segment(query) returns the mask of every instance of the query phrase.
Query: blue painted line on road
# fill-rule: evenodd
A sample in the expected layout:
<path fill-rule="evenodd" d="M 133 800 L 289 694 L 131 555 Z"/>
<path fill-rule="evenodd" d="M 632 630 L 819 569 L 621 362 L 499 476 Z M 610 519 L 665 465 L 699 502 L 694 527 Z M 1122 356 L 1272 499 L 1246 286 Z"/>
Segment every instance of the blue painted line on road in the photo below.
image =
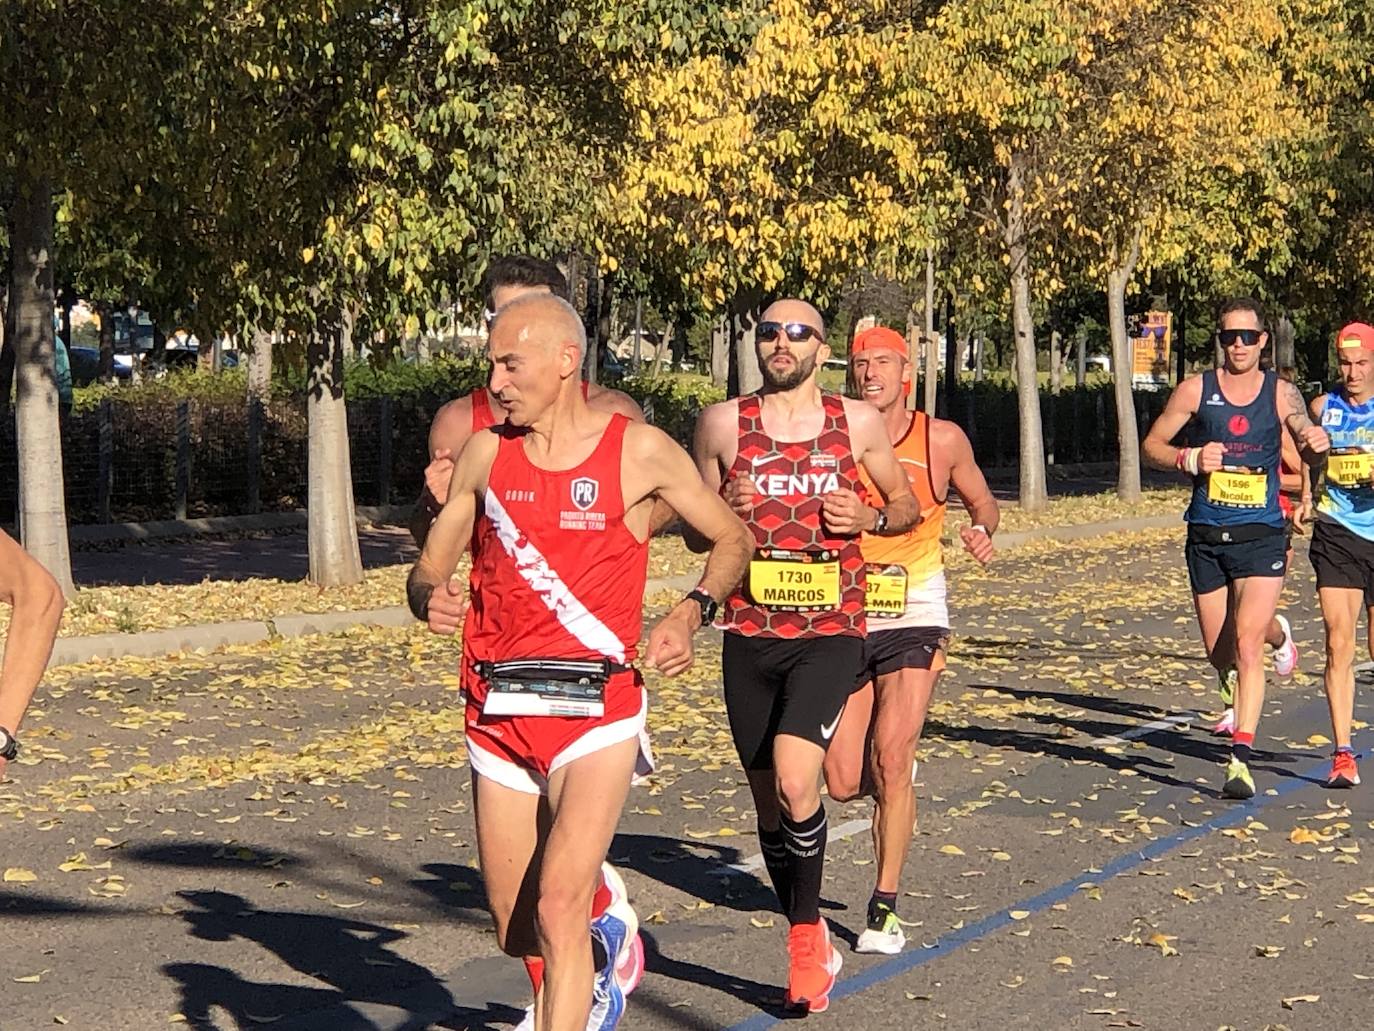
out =
<path fill-rule="evenodd" d="M 1329 758 L 1319 763 L 1283 781 L 1272 795 L 1264 794 L 1244 802 L 1225 802 L 1229 808 L 1195 827 L 1189 827 L 1112 860 L 1098 872 L 1087 872 L 1036 895 L 1015 903 L 993 915 L 938 940 L 934 946 L 909 952 L 838 982 L 830 997 L 832 1003 L 924 966 L 992 933 L 1015 923 L 1009 914 L 1014 910 L 1037 913 L 1070 898 L 1083 887 L 1102 884 L 1123 873 L 1130 871 L 1202 836 L 1238 824 L 1274 802 L 1303 788 L 1314 787 L 1310 779 L 1329 770 Z M 762 1031 L 783 1022 L 768 1014 L 759 1014 L 732 1026 L 726 1031 Z"/>

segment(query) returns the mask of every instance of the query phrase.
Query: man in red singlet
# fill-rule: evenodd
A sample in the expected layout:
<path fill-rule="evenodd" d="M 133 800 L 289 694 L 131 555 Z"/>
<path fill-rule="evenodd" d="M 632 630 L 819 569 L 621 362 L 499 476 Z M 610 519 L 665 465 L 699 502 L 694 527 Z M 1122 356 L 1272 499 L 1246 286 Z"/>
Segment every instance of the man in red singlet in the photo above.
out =
<path fill-rule="evenodd" d="M 428 606 L 448 586 L 461 553 L 473 542 L 475 583 L 464 643 L 467 745 L 473 772 L 478 848 L 490 908 L 502 950 L 525 959 L 536 987 L 534 1027 L 556 1031 L 615 1028 L 625 1003 L 613 966 L 629 931 L 621 920 L 588 921 L 602 865 L 637 765 L 648 759 L 644 731 L 647 699 L 635 662 L 640 637 L 651 509 L 662 498 L 711 544 L 701 583 L 650 632 L 643 661 L 670 676 L 686 670 L 692 661 L 691 635 L 738 581 L 748 562 L 753 541 L 742 523 L 696 475 L 689 457 L 660 430 L 588 406 L 579 384 L 586 339 L 575 311 L 562 299 L 540 295 L 517 298 L 499 311 L 490 332 L 491 384 L 506 423 L 474 436 L 457 459 L 445 503 L 407 584 L 411 610 L 433 625 Z"/>
<path fill-rule="evenodd" d="M 409 527 L 417 545 L 422 547 L 431 524 L 443 506 L 455 460 L 473 434 L 504 421 L 505 417 L 490 389 L 483 388 L 457 398 L 442 406 L 433 418 L 427 448 L 431 459 L 425 470 L 425 483 Z M 550 294 L 569 301 L 569 289 L 566 279 L 553 262 L 525 255 L 505 255 L 492 261 L 483 278 L 484 320 L 488 326 L 502 307 L 516 297 L 532 293 Z M 623 392 L 583 382 L 583 394 L 592 408 L 612 413 L 618 412 L 637 422 L 643 422 L 643 413 L 633 398 Z"/>
<path fill-rule="evenodd" d="M 829 354 L 820 313 L 807 302 L 784 299 L 766 309 L 756 331 L 756 345 L 765 385 L 762 393 L 716 404 L 703 411 L 696 428 L 695 455 L 702 478 L 715 490 L 728 479 L 727 495 L 736 512 L 746 512 L 756 547 L 746 586 L 727 601 L 722 662 L 725 699 L 734 741 L 753 793 L 764 860 L 790 925 L 787 1005 L 814 1013 L 826 1009 L 841 959 L 818 908 L 828 825 L 818 789 L 822 763 L 860 669 L 864 639 L 865 574 L 858 534 L 900 535 L 917 522 L 919 510 L 877 410 L 865 403 L 820 390 L 815 371 Z M 868 507 L 861 498 L 860 468 L 886 500 L 885 508 Z"/>

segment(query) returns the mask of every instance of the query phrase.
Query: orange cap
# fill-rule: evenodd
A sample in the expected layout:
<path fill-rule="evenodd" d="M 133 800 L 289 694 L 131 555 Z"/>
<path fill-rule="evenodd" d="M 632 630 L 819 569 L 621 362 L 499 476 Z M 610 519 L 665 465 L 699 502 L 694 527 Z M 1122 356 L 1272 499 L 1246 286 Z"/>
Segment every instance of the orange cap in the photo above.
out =
<path fill-rule="evenodd" d="M 907 344 L 905 339 L 899 332 L 887 327 L 875 326 L 864 330 L 856 335 L 850 349 L 850 354 L 855 355 L 865 350 L 882 349 L 894 350 L 903 356 L 907 356 Z"/>
<path fill-rule="evenodd" d="M 1337 345 L 1338 349 L 1357 347 L 1370 351 L 1374 351 L 1374 327 L 1364 323 L 1356 322 L 1347 325 L 1338 332 L 1337 339 Z"/>
<path fill-rule="evenodd" d="M 901 334 L 891 328 L 880 326 L 875 326 L 864 330 L 855 336 L 850 349 L 850 359 L 865 351 L 884 349 L 894 351 L 904 358 L 908 356 L 907 342 Z M 912 391 L 913 385 L 909 380 L 902 384 L 902 397 L 907 395 Z"/>

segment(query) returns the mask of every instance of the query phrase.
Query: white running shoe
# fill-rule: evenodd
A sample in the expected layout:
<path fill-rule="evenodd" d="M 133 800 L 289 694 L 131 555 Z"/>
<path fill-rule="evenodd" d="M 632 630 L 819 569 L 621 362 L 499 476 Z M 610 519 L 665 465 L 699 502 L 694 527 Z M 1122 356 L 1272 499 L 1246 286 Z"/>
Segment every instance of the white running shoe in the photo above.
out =
<path fill-rule="evenodd" d="M 511 1031 L 534 1031 L 535 1025 L 534 1010 L 534 1006 L 531 1005 L 525 1009 L 524 1017 L 519 1024 L 514 1027 Z"/>
<path fill-rule="evenodd" d="M 1233 708 L 1227 708 L 1224 712 L 1221 718 L 1211 729 L 1211 733 L 1216 736 L 1232 736 L 1236 728 L 1236 722 L 1235 713 Z"/>
<path fill-rule="evenodd" d="M 1286 617 L 1280 614 L 1276 614 L 1275 618 L 1283 631 L 1284 639 L 1282 643 L 1274 652 L 1274 664 L 1275 672 L 1279 677 L 1286 678 L 1291 676 L 1297 667 L 1299 655 L 1299 651 L 1293 638 L 1290 624 Z"/>
<path fill-rule="evenodd" d="M 895 913 L 890 910 L 886 910 L 881 926 L 876 928 L 872 926 L 867 927 L 860 935 L 855 946 L 855 952 L 863 954 L 898 955 L 905 946 L 906 940 L 900 921 Z"/>

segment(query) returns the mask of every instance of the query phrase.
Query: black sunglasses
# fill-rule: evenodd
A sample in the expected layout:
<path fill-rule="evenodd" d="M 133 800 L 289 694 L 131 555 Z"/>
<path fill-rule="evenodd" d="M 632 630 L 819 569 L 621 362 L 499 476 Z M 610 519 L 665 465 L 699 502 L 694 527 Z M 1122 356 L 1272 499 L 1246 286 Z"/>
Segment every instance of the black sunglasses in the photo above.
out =
<path fill-rule="evenodd" d="M 785 323 L 774 321 L 761 321 L 756 327 L 756 339 L 764 341 L 773 340 L 781 333 L 785 333 L 789 341 L 796 343 L 804 342 L 814 336 L 821 343 L 825 342 L 824 335 L 818 330 L 811 326 L 801 323 Z"/>
<path fill-rule="evenodd" d="M 1217 331 L 1217 339 L 1223 347 L 1228 347 L 1236 343 L 1240 343 L 1247 347 L 1252 347 L 1258 345 L 1263 334 L 1263 330 L 1247 329 L 1222 329 Z"/>

